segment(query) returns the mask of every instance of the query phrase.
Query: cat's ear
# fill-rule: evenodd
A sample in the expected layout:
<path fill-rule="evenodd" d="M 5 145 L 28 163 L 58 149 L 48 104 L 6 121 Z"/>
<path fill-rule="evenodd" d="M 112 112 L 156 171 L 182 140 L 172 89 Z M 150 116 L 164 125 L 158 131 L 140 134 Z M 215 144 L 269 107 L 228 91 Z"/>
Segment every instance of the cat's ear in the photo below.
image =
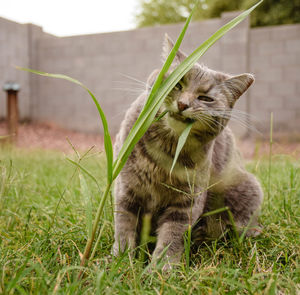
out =
<path fill-rule="evenodd" d="M 223 82 L 225 86 L 230 93 L 232 98 L 233 103 L 249 88 L 254 81 L 255 79 L 253 75 L 251 74 L 250 74 L 247 73 L 232 77 L 228 79 L 227 79 Z"/>
<path fill-rule="evenodd" d="M 161 70 L 157 69 L 153 71 L 150 75 L 147 80 L 146 87 L 147 90 L 150 90 L 152 87 L 156 79 L 160 72 L 160 71 Z"/>
<path fill-rule="evenodd" d="M 173 47 L 174 47 L 174 43 L 171 39 L 166 33 L 163 45 L 163 50 L 162 54 L 164 62 L 166 60 Z M 179 50 L 178 50 L 174 59 L 173 63 L 179 64 L 187 57 L 184 53 Z"/>

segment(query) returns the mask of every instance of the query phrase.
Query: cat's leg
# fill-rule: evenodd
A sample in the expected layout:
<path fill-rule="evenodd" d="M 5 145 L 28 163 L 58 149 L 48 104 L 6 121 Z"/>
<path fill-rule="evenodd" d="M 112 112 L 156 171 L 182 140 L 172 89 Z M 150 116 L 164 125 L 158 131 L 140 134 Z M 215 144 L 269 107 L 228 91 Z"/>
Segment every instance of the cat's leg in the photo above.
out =
<path fill-rule="evenodd" d="M 153 256 L 154 261 L 160 258 L 161 254 L 165 254 L 164 258 L 167 262 L 164 268 L 165 269 L 171 268 L 171 264 L 175 264 L 179 262 L 184 249 L 184 234 L 188 227 L 193 224 L 202 213 L 203 211 L 206 196 L 206 192 L 196 198 L 192 201 L 190 206 L 172 206 L 167 209 L 158 220 L 157 237 L 157 241 Z"/>
<path fill-rule="evenodd" d="M 263 198 L 263 194 L 260 185 L 254 176 L 249 173 L 244 173 L 234 185 L 225 185 L 223 191 L 208 191 L 207 197 L 207 201 L 205 205 L 204 213 L 208 213 L 218 209 L 228 207 L 233 216 L 234 222 L 237 229 L 241 235 L 247 227 L 246 236 L 257 236 L 261 231 L 257 221 L 261 203 Z M 219 238 L 226 232 L 226 226 L 233 227 L 227 211 L 223 211 L 222 213 L 210 215 L 199 219 L 193 228 L 192 237 L 195 244 L 199 246 L 202 242 Z"/>
<path fill-rule="evenodd" d="M 115 220 L 115 233 L 114 237 L 115 239 L 112 252 L 116 256 L 125 251 L 126 248 L 133 249 L 136 247 L 137 231 L 138 222 L 139 222 L 140 205 L 135 199 L 132 193 L 130 193 L 130 190 L 118 190 L 118 186 L 116 189 Z"/>
<path fill-rule="evenodd" d="M 163 258 L 167 261 L 166 268 L 171 268 L 170 263 L 179 263 L 184 247 L 184 242 L 183 237 L 184 233 L 188 228 L 189 223 L 190 225 L 190 215 L 188 210 L 183 210 L 178 208 L 174 208 L 170 207 L 166 211 L 160 218 L 158 222 L 157 236 L 157 240 L 155 249 L 153 253 L 153 258 L 155 262 L 164 252 L 164 250 L 167 246 L 167 249 L 165 255 Z"/>
<path fill-rule="evenodd" d="M 249 173 L 245 173 L 240 177 L 240 181 L 234 185 L 227 187 L 224 192 L 224 202 L 225 206 L 228 206 L 233 215 L 235 224 L 239 232 L 242 233 L 246 227 L 248 229 L 245 235 L 250 236 L 255 236 L 259 235 L 261 231 L 257 219 L 259 214 L 260 208 L 263 198 L 263 193 L 260 185 L 256 179 L 253 175 Z M 227 224 L 231 223 L 227 219 Z"/>

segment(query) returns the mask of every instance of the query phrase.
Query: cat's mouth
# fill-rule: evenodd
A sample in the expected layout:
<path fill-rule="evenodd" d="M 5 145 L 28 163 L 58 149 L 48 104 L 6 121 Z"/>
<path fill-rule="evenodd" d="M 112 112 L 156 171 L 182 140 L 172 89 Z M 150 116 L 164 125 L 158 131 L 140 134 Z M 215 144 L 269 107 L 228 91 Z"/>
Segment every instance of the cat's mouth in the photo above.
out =
<path fill-rule="evenodd" d="M 169 115 L 173 118 L 184 123 L 192 123 L 196 121 L 190 118 L 185 117 L 179 114 L 180 113 L 169 112 Z"/>

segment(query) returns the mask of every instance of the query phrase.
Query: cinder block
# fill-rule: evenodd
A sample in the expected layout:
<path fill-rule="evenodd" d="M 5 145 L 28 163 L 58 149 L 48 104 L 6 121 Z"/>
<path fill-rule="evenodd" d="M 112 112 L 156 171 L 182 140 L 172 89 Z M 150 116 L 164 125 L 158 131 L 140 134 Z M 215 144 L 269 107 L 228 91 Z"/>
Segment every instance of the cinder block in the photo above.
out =
<path fill-rule="evenodd" d="M 293 25 L 285 25 L 270 27 L 272 28 L 271 35 L 271 39 L 275 41 L 286 40 L 295 39 L 299 39 L 300 37 L 300 26 L 297 24 Z"/>
<path fill-rule="evenodd" d="M 297 95 L 286 96 L 283 100 L 285 107 L 292 110 L 299 110 L 300 112 L 300 96 L 299 94 Z"/>
<path fill-rule="evenodd" d="M 268 68 L 264 68 L 256 71 L 255 74 L 257 80 L 264 82 L 281 82 L 283 77 L 282 73 L 282 69 L 280 67 L 276 67 L 270 68 L 270 67 Z"/>
<path fill-rule="evenodd" d="M 255 105 L 254 107 L 262 109 L 270 110 L 270 109 L 274 110 L 275 109 L 281 109 L 283 106 L 283 99 L 281 96 L 275 95 L 271 95 L 271 94 L 267 96 L 256 96 L 254 100 L 253 98 L 251 101 L 251 103 Z"/>
<path fill-rule="evenodd" d="M 251 50 L 250 61 L 250 70 L 255 73 L 255 72 L 260 70 L 262 69 L 266 70 L 270 68 L 271 64 L 271 57 L 268 55 L 261 56 L 254 54 Z"/>
<path fill-rule="evenodd" d="M 283 69 L 283 74 L 285 79 L 289 81 L 299 82 L 296 84 L 300 85 L 300 66 L 298 66 L 294 65 L 296 66 L 284 66 Z"/>
<path fill-rule="evenodd" d="M 286 41 L 286 51 L 287 53 L 300 54 L 300 37 L 299 35 L 299 39 L 289 40 Z M 298 56 L 299 58 L 299 55 Z"/>
<path fill-rule="evenodd" d="M 284 53 L 285 46 L 284 42 L 277 42 L 272 41 L 268 42 L 261 42 L 258 46 L 260 55 L 269 55 L 281 53 Z"/>
<path fill-rule="evenodd" d="M 223 43 L 221 49 L 223 55 L 236 55 L 237 52 L 241 53 L 245 53 L 247 49 L 247 44 L 245 43 Z"/>
<path fill-rule="evenodd" d="M 278 82 L 274 82 L 270 84 L 270 90 L 271 95 L 281 96 L 283 97 L 292 96 L 296 94 L 296 83 L 292 81 L 288 81 L 284 80 L 279 83 Z"/>
<path fill-rule="evenodd" d="M 248 90 L 250 94 L 251 97 L 268 97 L 270 94 L 270 83 L 264 83 L 259 80 L 256 78 L 254 85 Z"/>
<path fill-rule="evenodd" d="M 272 54 L 271 61 L 272 65 L 277 66 L 281 66 L 281 67 L 285 66 L 289 66 L 300 65 L 300 59 L 298 55 L 294 54 L 274 54 L 273 56 Z"/>
<path fill-rule="evenodd" d="M 300 97 L 300 83 L 296 83 L 296 92 L 299 97 Z"/>
<path fill-rule="evenodd" d="M 265 42 L 271 39 L 271 36 L 272 28 L 267 27 L 264 27 L 260 28 L 254 28 L 250 30 L 250 40 L 251 44 L 259 45 L 260 42 Z"/>

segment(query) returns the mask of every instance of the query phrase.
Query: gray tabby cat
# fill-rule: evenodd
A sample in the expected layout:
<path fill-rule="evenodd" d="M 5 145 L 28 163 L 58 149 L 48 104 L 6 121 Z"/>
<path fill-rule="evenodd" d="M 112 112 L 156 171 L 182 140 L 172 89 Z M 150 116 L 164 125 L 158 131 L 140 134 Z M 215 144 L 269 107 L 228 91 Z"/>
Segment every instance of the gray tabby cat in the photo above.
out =
<path fill-rule="evenodd" d="M 197 63 L 181 80 L 166 98 L 157 116 L 167 109 L 167 114 L 152 125 L 137 144 L 115 183 L 115 240 L 112 253 L 117 256 L 128 247 L 133 249 L 138 244 L 141 227 L 141 220 L 144 214 L 149 213 L 152 217 L 152 232 L 157 238 L 156 246 L 153 255 L 156 260 L 165 248 L 168 262 L 175 263 L 179 261 L 184 248 L 183 236 L 189 225 L 194 225 L 204 212 L 228 206 L 233 214 L 236 225 L 240 231 L 249 226 L 247 235 L 255 235 L 259 233 L 257 226 L 257 216 L 263 196 L 261 188 L 256 178 L 245 170 L 236 147 L 233 135 L 227 125 L 235 102 L 248 88 L 255 79 L 250 73 L 234 76 L 211 70 Z M 155 70 L 149 77 L 146 91 L 129 107 L 115 143 L 115 154 L 117 154 L 141 110 L 159 71 Z M 216 238 L 221 235 L 229 221 L 227 211 L 223 213 L 202 219 L 194 228 L 193 236 L 195 240 L 207 237 Z M 170 170 L 180 134 L 186 127 L 188 122 L 194 122 L 192 129 L 171 175 Z M 173 46 L 172 41 L 166 36 L 164 47 L 164 56 L 168 55 Z M 179 50 L 172 65 L 172 69 L 187 57 Z"/>

